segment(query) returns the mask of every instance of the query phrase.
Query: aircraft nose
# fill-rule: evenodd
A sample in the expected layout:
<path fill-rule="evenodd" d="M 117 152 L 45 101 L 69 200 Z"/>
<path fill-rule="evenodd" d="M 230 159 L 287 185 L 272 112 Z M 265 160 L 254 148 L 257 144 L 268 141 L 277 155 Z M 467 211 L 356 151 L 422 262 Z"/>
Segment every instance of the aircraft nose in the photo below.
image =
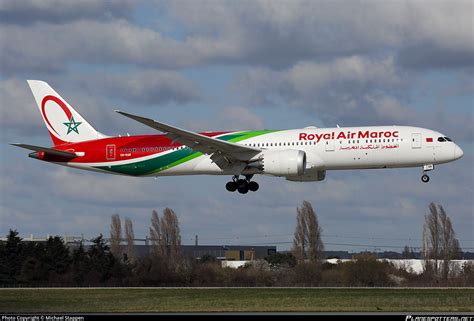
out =
<path fill-rule="evenodd" d="M 463 153 L 464 154 L 462 149 L 457 145 L 455 145 L 454 152 L 454 158 L 455 160 L 460 159 L 460 158 L 463 157 Z"/>

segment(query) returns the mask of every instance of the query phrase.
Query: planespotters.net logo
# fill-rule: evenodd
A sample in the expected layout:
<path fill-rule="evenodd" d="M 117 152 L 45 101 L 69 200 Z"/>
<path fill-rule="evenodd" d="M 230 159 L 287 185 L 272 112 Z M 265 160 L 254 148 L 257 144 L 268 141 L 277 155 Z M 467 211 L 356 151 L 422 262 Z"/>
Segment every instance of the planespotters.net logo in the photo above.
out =
<path fill-rule="evenodd" d="M 405 321 L 474 321 L 474 316 L 417 316 L 407 315 L 405 319 Z"/>

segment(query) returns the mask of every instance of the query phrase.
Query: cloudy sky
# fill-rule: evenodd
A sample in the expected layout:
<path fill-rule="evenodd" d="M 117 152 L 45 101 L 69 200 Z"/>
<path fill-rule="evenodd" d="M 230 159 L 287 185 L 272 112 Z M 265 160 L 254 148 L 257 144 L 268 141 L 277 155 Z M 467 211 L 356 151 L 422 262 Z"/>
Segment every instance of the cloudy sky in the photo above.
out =
<path fill-rule="evenodd" d="M 474 251 L 474 113 L 474 10 L 472 1 L 367 1 L 347 0 L 325 1 L 118 1 L 0 0 L 0 234 L 5 235 L 10 228 L 17 229 L 23 237 L 53 235 L 82 235 L 90 237 L 109 232 L 110 216 L 115 213 L 133 219 L 136 237 L 147 235 L 152 209 L 172 208 L 178 213 L 184 242 L 189 244 L 197 233 L 202 244 L 243 244 L 278 243 L 278 249 L 288 248 L 294 230 L 296 208 L 304 200 L 310 201 L 316 210 L 323 229 L 327 249 L 369 250 L 394 250 L 405 245 L 420 246 L 423 221 L 430 201 L 442 204 L 451 218 L 462 247 Z M 282 129 L 309 126 L 342 126 L 407 124 L 439 130 L 455 140 L 464 150 L 465 156 L 459 161 L 437 167 L 428 185 L 420 182 L 421 169 L 329 172 L 325 181 L 314 183 L 297 183 L 278 178 L 259 177 L 260 191 L 244 195 L 226 192 L 224 186 L 229 177 L 199 177 L 133 178 L 91 173 L 52 165 L 28 158 L 26 151 L 7 145 L 14 141 L 46 146 L 51 143 L 25 79 L 40 79 L 48 82 L 100 131 L 108 135 L 150 133 L 154 131 L 113 112 L 117 108 L 194 130 Z"/>

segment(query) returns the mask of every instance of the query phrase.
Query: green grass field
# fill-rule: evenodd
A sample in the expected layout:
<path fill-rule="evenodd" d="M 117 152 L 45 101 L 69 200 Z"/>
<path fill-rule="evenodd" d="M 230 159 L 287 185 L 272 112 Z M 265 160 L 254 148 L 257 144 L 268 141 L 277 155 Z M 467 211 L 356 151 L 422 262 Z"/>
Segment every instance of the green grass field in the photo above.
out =
<path fill-rule="evenodd" d="M 352 311 L 387 312 L 422 311 L 435 312 L 474 311 L 474 289 L 352 289 L 348 288 L 334 289 L 315 288 L 301 289 L 258 288 L 174 289 L 112 289 L 85 289 L 0 289 L 0 312 L 150 312 L 266 312 L 270 311 L 281 312 L 316 312 L 331 311 L 335 312 Z"/>

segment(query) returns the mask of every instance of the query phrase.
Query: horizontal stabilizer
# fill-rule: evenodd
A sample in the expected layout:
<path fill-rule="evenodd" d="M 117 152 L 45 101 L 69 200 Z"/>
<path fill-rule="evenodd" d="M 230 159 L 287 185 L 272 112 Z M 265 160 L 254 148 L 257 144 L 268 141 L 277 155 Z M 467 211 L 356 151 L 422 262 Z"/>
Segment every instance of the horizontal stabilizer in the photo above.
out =
<path fill-rule="evenodd" d="M 63 151 L 50 148 L 43 147 L 32 145 L 24 144 L 20 144 L 14 143 L 16 144 L 10 144 L 12 145 L 30 150 L 32 150 L 38 152 L 43 152 L 49 155 L 62 157 L 67 158 L 73 158 L 77 157 L 76 153 L 72 152 Z"/>

